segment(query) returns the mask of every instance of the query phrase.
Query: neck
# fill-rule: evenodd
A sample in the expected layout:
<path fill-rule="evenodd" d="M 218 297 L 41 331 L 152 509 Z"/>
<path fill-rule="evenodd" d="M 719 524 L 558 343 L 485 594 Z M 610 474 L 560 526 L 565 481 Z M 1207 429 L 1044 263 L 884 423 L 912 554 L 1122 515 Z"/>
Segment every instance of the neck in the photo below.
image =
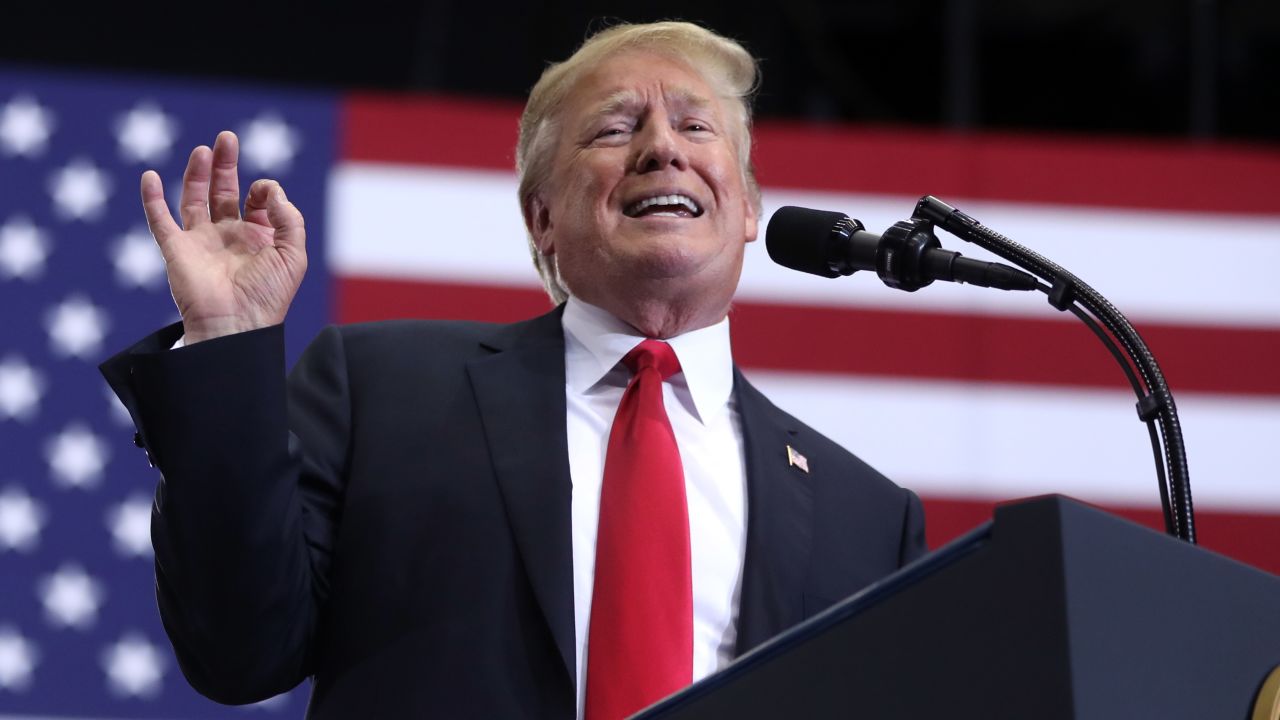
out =
<path fill-rule="evenodd" d="M 729 292 L 723 297 L 706 298 L 701 296 L 693 297 L 689 294 L 671 293 L 654 294 L 636 293 L 632 287 L 632 292 L 625 295 L 606 294 L 601 297 L 578 297 L 584 301 L 607 311 L 633 327 L 642 335 L 656 339 L 666 339 L 716 324 L 727 315 L 732 296 Z"/>

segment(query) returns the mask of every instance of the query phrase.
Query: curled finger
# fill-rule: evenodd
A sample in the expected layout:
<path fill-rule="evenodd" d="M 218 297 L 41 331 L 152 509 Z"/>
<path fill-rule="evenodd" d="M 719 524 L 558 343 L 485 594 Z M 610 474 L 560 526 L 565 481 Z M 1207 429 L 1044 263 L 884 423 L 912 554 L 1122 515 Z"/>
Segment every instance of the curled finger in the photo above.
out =
<path fill-rule="evenodd" d="M 267 209 L 272 191 L 279 185 L 273 180 L 259 179 L 251 184 L 245 198 L 243 215 L 245 219 L 264 225 L 271 225 L 267 215 Z"/>

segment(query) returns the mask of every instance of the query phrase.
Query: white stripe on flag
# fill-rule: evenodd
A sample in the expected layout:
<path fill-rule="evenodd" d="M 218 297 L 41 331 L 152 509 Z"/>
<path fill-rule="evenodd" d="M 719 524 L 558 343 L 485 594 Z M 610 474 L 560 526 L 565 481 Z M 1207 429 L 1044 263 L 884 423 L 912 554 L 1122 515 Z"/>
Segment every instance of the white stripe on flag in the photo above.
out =
<path fill-rule="evenodd" d="M 1066 493 L 1094 503 L 1159 506 L 1152 455 L 1145 428 L 1137 418 L 1132 393 L 1121 391 L 1039 388 L 998 384 L 916 380 L 904 381 L 752 370 L 746 373 L 771 400 L 899 482 L 926 496 L 1004 499 L 1048 493 Z M 1280 437 L 1280 399 L 1235 398 L 1184 392 L 1178 396 L 1178 408 L 1188 446 L 1188 460 L 1196 507 L 1264 512 L 1280 510 L 1280 483 L 1276 483 L 1270 438 Z"/>
<path fill-rule="evenodd" d="M 944 198 L 994 229 L 1056 261 L 1098 289 L 1131 318 L 1182 323 L 1280 327 L 1280 284 L 1254 273 L 1253 268 L 1280 268 L 1280 217 L 1145 211 L 1039 205 Z M 530 262 L 517 201 L 515 174 L 506 172 L 347 162 L 332 173 L 329 259 L 335 273 L 538 287 Z M 739 298 L 764 302 L 895 308 L 920 311 L 980 312 L 1045 318 L 1056 315 L 1042 300 L 940 282 L 918 293 L 891 292 L 870 276 L 835 282 L 783 269 L 770 262 L 763 247 L 764 223 L 760 242 L 748 252 Z M 876 233 L 909 216 L 916 198 L 765 189 L 765 219 L 780 205 L 793 204 L 848 212 Z M 973 257 L 995 259 L 984 251 L 940 231 L 943 246 Z"/>

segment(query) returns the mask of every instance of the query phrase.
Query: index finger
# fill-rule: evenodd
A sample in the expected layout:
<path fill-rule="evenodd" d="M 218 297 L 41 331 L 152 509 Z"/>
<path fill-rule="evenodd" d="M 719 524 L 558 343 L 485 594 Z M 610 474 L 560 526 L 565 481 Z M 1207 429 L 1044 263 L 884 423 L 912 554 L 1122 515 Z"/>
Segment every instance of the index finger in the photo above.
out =
<path fill-rule="evenodd" d="M 171 238 L 182 231 L 171 214 L 164 196 L 162 182 L 157 172 L 153 170 L 148 170 L 141 175 L 140 189 L 143 208 L 150 231 L 163 251 Z"/>

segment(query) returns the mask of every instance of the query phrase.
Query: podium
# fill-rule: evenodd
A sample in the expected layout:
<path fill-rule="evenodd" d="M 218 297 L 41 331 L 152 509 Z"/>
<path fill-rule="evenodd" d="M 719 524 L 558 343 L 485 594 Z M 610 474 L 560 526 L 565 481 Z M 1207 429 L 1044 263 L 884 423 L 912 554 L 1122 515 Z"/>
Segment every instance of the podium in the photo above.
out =
<path fill-rule="evenodd" d="M 647 720 L 826 718 L 965 718 L 1250 720 L 1262 683 L 1280 663 L 1280 578 L 1057 495 L 998 508 L 988 523 L 752 651 L 727 668 L 635 716 Z"/>

